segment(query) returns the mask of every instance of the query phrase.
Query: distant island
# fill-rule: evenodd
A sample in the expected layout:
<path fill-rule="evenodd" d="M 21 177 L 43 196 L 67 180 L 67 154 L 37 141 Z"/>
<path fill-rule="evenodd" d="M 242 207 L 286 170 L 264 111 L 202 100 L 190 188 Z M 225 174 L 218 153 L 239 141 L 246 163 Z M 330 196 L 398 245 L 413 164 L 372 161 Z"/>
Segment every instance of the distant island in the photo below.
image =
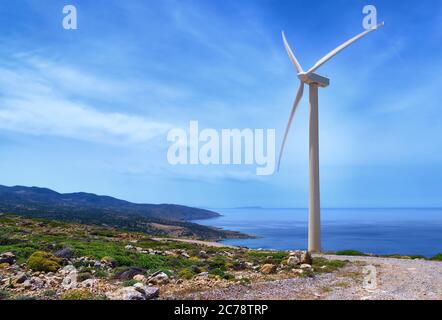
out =
<path fill-rule="evenodd" d="M 245 238 L 250 237 L 242 233 L 204 226 L 188 221 L 206 219 L 220 216 L 220 214 L 208 210 L 173 204 L 139 204 L 126 201 L 107 196 L 102 196 L 83 192 L 62 194 L 47 188 L 16 186 L 11 187 L 0 185 L 0 213 L 12 213 L 28 217 L 41 218 L 122 228 L 131 231 L 137 231 L 157 235 L 178 237 L 178 236 L 209 240 L 220 240 L 228 238 Z"/>

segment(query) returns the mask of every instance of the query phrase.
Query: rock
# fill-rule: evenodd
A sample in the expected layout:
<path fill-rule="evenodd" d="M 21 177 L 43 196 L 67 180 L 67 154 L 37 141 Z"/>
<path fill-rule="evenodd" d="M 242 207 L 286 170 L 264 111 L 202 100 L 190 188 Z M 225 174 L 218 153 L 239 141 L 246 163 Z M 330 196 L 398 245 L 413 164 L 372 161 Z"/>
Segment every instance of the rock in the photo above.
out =
<path fill-rule="evenodd" d="M 6 252 L 1 254 L 0 255 L 0 264 L 2 264 L 6 263 L 10 265 L 14 264 L 15 260 L 16 260 L 16 256 L 11 252 Z"/>
<path fill-rule="evenodd" d="M 148 282 L 154 284 L 158 285 L 159 284 L 166 284 L 169 282 L 169 278 L 167 274 L 163 272 L 156 272 L 158 273 L 154 273 L 149 279 Z"/>
<path fill-rule="evenodd" d="M 310 269 L 313 267 L 309 264 L 301 264 L 300 268 L 303 269 Z"/>
<path fill-rule="evenodd" d="M 146 277 L 144 275 L 140 274 L 136 275 L 133 278 L 133 280 L 144 283 L 145 281 L 146 283 Z"/>
<path fill-rule="evenodd" d="M 26 280 L 25 282 L 24 280 L 23 287 L 28 290 L 32 288 L 32 284 L 30 280 Z"/>
<path fill-rule="evenodd" d="M 132 280 L 136 275 L 141 275 L 145 273 L 145 270 L 138 268 L 132 267 L 130 267 L 123 270 L 122 270 L 115 274 L 114 279 L 122 281 Z"/>
<path fill-rule="evenodd" d="M 200 258 L 207 259 L 208 257 L 207 253 L 205 252 L 207 251 L 201 250 L 198 255 Z"/>
<path fill-rule="evenodd" d="M 66 259 L 72 259 L 74 255 L 74 251 L 70 248 L 64 248 L 55 252 L 54 255 L 59 258 Z"/>
<path fill-rule="evenodd" d="M 300 258 L 297 257 L 299 256 L 289 256 L 289 257 L 287 261 L 287 265 L 292 266 L 296 266 L 300 264 L 301 263 Z"/>
<path fill-rule="evenodd" d="M 96 279 L 88 279 L 81 282 L 79 286 L 83 288 L 91 288 L 95 287 L 98 283 L 99 281 Z"/>
<path fill-rule="evenodd" d="M 110 257 L 104 257 L 101 261 L 101 263 L 108 267 L 112 268 L 116 268 L 118 265 L 118 263 L 114 258 Z"/>
<path fill-rule="evenodd" d="M 62 268 L 59 272 L 64 275 L 69 274 L 73 272 L 77 272 L 77 268 L 76 270 L 75 266 L 71 265 L 69 265 L 65 266 L 63 269 Z"/>
<path fill-rule="evenodd" d="M 159 288 L 155 287 L 148 286 L 144 286 L 143 290 L 144 290 L 145 299 L 148 300 L 155 298 L 159 296 Z"/>
<path fill-rule="evenodd" d="M 30 280 L 33 289 L 41 289 L 45 287 L 45 281 L 42 279 L 38 277 L 32 277 Z"/>
<path fill-rule="evenodd" d="M 114 292 L 107 294 L 107 297 L 112 300 L 148 300 L 159 296 L 159 289 L 156 287 L 152 287 L 146 286 L 140 283 L 138 283 L 131 287 L 121 288 Z"/>
<path fill-rule="evenodd" d="M 303 264 L 307 264 L 312 265 L 312 258 L 310 253 L 306 251 L 303 251 L 300 256 L 300 263 Z"/>
<path fill-rule="evenodd" d="M 293 269 L 292 272 L 299 275 L 303 274 L 305 272 L 301 269 Z"/>
<path fill-rule="evenodd" d="M 208 279 L 209 277 L 209 273 L 207 272 L 202 272 L 198 274 L 194 277 L 196 278 L 203 279 Z"/>
<path fill-rule="evenodd" d="M 65 276 L 61 284 L 62 288 L 66 290 L 68 290 L 73 289 L 77 287 L 77 282 L 78 274 L 77 270 L 74 266 L 70 265 L 68 265 L 62 269 L 60 273 L 64 275 L 66 275 Z"/>
<path fill-rule="evenodd" d="M 261 272 L 267 274 L 275 273 L 277 268 L 275 265 L 271 264 L 264 264 L 260 269 Z"/>
<path fill-rule="evenodd" d="M 135 249 L 135 247 L 131 245 L 126 245 L 125 248 L 127 250 L 131 250 Z"/>
<path fill-rule="evenodd" d="M 18 284 L 23 284 L 27 279 L 28 281 L 28 275 L 27 277 L 26 273 L 22 272 L 18 274 L 17 275 L 15 278 L 15 282 Z"/>
<path fill-rule="evenodd" d="M 110 293 L 107 294 L 107 297 L 111 300 L 145 300 L 144 295 L 133 287 L 127 287 L 119 289 L 117 291 Z"/>

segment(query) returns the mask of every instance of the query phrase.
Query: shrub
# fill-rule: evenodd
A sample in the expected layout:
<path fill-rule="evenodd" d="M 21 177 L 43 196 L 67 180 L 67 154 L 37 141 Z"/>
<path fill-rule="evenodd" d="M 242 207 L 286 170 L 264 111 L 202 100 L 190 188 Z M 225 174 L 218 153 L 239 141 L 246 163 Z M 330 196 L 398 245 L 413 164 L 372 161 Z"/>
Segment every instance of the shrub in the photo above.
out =
<path fill-rule="evenodd" d="M 96 271 L 94 274 L 95 277 L 98 278 L 107 278 L 109 277 L 109 273 L 103 270 L 99 270 L 101 269 L 97 270 Z"/>
<path fill-rule="evenodd" d="M 226 277 L 225 276 L 225 272 L 222 269 L 218 268 L 214 268 L 216 269 L 211 269 L 209 272 L 210 275 L 218 276 L 222 278 Z"/>
<path fill-rule="evenodd" d="M 6 290 L 1 290 L 0 288 L 0 300 L 7 300 L 10 296 L 10 292 Z"/>
<path fill-rule="evenodd" d="M 436 255 L 431 258 L 430 260 L 438 261 L 442 261 L 442 253 L 440 253 Z"/>
<path fill-rule="evenodd" d="M 338 251 L 334 254 L 338 255 L 355 256 L 366 256 L 368 255 L 364 253 L 356 250 L 340 250 L 342 251 Z"/>
<path fill-rule="evenodd" d="M 214 257 L 209 260 L 209 270 L 214 269 L 226 270 L 227 266 L 227 263 L 225 259 L 221 257 Z"/>
<path fill-rule="evenodd" d="M 349 261 L 334 260 L 330 260 L 323 258 L 318 257 L 313 259 L 313 267 L 314 271 L 319 272 L 332 272 L 339 269 L 340 268 L 344 267 L 347 263 Z M 306 272 L 306 270 L 303 271 Z"/>
<path fill-rule="evenodd" d="M 52 254 L 47 252 L 40 251 L 36 251 L 31 255 L 27 261 L 27 267 L 35 271 L 52 272 L 56 272 L 60 267 L 60 259 L 56 257 Z"/>
<path fill-rule="evenodd" d="M 131 280 L 127 280 L 123 282 L 123 287 L 130 287 L 134 285 L 140 281 L 133 280 L 133 279 Z"/>
<path fill-rule="evenodd" d="M 61 300 L 105 300 L 105 296 L 96 295 L 85 289 L 73 289 L 65 292 L 60 296 Z"/>
<path fill-rule="evenodd" d="M 194 272 L 188 268 L 184 268 L 186 269 L 182 269 L 178 274 L 179 277 L 184 279 L 188 279 L 188 280 L 192 278 L 194 276 Z"/>
<path fill-rule="evenodd" d="M 89 272 L 82 272 L 78 274 L 77 279 L 78 282 L 82 282 L 84 281 L 92 278 L 92 274 Z"/>

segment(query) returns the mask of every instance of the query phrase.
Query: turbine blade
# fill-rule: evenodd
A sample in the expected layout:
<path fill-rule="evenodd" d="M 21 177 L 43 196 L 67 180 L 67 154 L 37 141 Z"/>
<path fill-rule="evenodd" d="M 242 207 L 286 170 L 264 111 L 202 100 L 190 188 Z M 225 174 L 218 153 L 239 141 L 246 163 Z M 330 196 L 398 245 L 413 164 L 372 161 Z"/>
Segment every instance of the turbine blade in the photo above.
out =
<path fill-rule="evenodd" d="M 278 172 L 280 167 L 282 156 L 283 154 L 286 141 L 291 125 L 294 116 L 301 99 L 303 95 L 304 88 L 304 84 L 305 83 L 301 82 L 297 92 L 296 98 L 295 98 L 289 118 L 288 124 L 286 128 L 281 148 L 278 161 L 278 170 L 277 168 Z"/>
<path fill-rule="evenodd" d="M 344 49 L 353 43 L 370 33 L 376 30 L 384 25 L 384 23 L 380 23 L 382 24 L 379 24 L 374 28 L 366 30 L 363 32 L 357 35 L 341 45 L 329 53 L 317 62 L 311 69 L 307 71 L 307 74 L 310 74 L 314 72 L 321 66 L 332 58 Z"/>
<path fill-rule="evenodd" d="M 299 62 L 295 56 L 289 45 L 285 36 L 284 31 L 282 31 L 282 36 L 285 48 L 287 52 L 290 59 L 294 65 L 298 73 L 302 73 L 304 72 Z"/>

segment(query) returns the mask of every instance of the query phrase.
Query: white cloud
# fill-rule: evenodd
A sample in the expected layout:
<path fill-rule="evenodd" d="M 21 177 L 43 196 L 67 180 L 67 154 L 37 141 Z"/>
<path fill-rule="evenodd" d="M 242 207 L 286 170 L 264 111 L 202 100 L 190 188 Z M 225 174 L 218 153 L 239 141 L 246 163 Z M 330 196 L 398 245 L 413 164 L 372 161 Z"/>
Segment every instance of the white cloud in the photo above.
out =
<path fill-rule="evenodd" d="M 99 142 L 124 144 L 131 143 L 143 143 L 159 135 L 164 134 L 172 125 L 161 121 L 159 122 L 140 116 L 116 112 L 103 112 L 86 103 L 76 101 L 67 97 L 66 92 L 57 85 L 63 78 L 69 84 L 76 85 L 75 89 L 87 94 L 89 98 L 95 99 L 94 95 L 119 92 L 125 90 L 124 86 L 119 87 L 118 83 L 101 80 L 97 77 L 47 62 L 34 63 L 38 68 L 27 67 L 11 68 L 0 68 L 0 81 L 4 94 L 0 98 L 0 129 L 36 135 L 50 135 Z M 46 72 L 43 72 L 43 66 L 47 67 Z"/>

